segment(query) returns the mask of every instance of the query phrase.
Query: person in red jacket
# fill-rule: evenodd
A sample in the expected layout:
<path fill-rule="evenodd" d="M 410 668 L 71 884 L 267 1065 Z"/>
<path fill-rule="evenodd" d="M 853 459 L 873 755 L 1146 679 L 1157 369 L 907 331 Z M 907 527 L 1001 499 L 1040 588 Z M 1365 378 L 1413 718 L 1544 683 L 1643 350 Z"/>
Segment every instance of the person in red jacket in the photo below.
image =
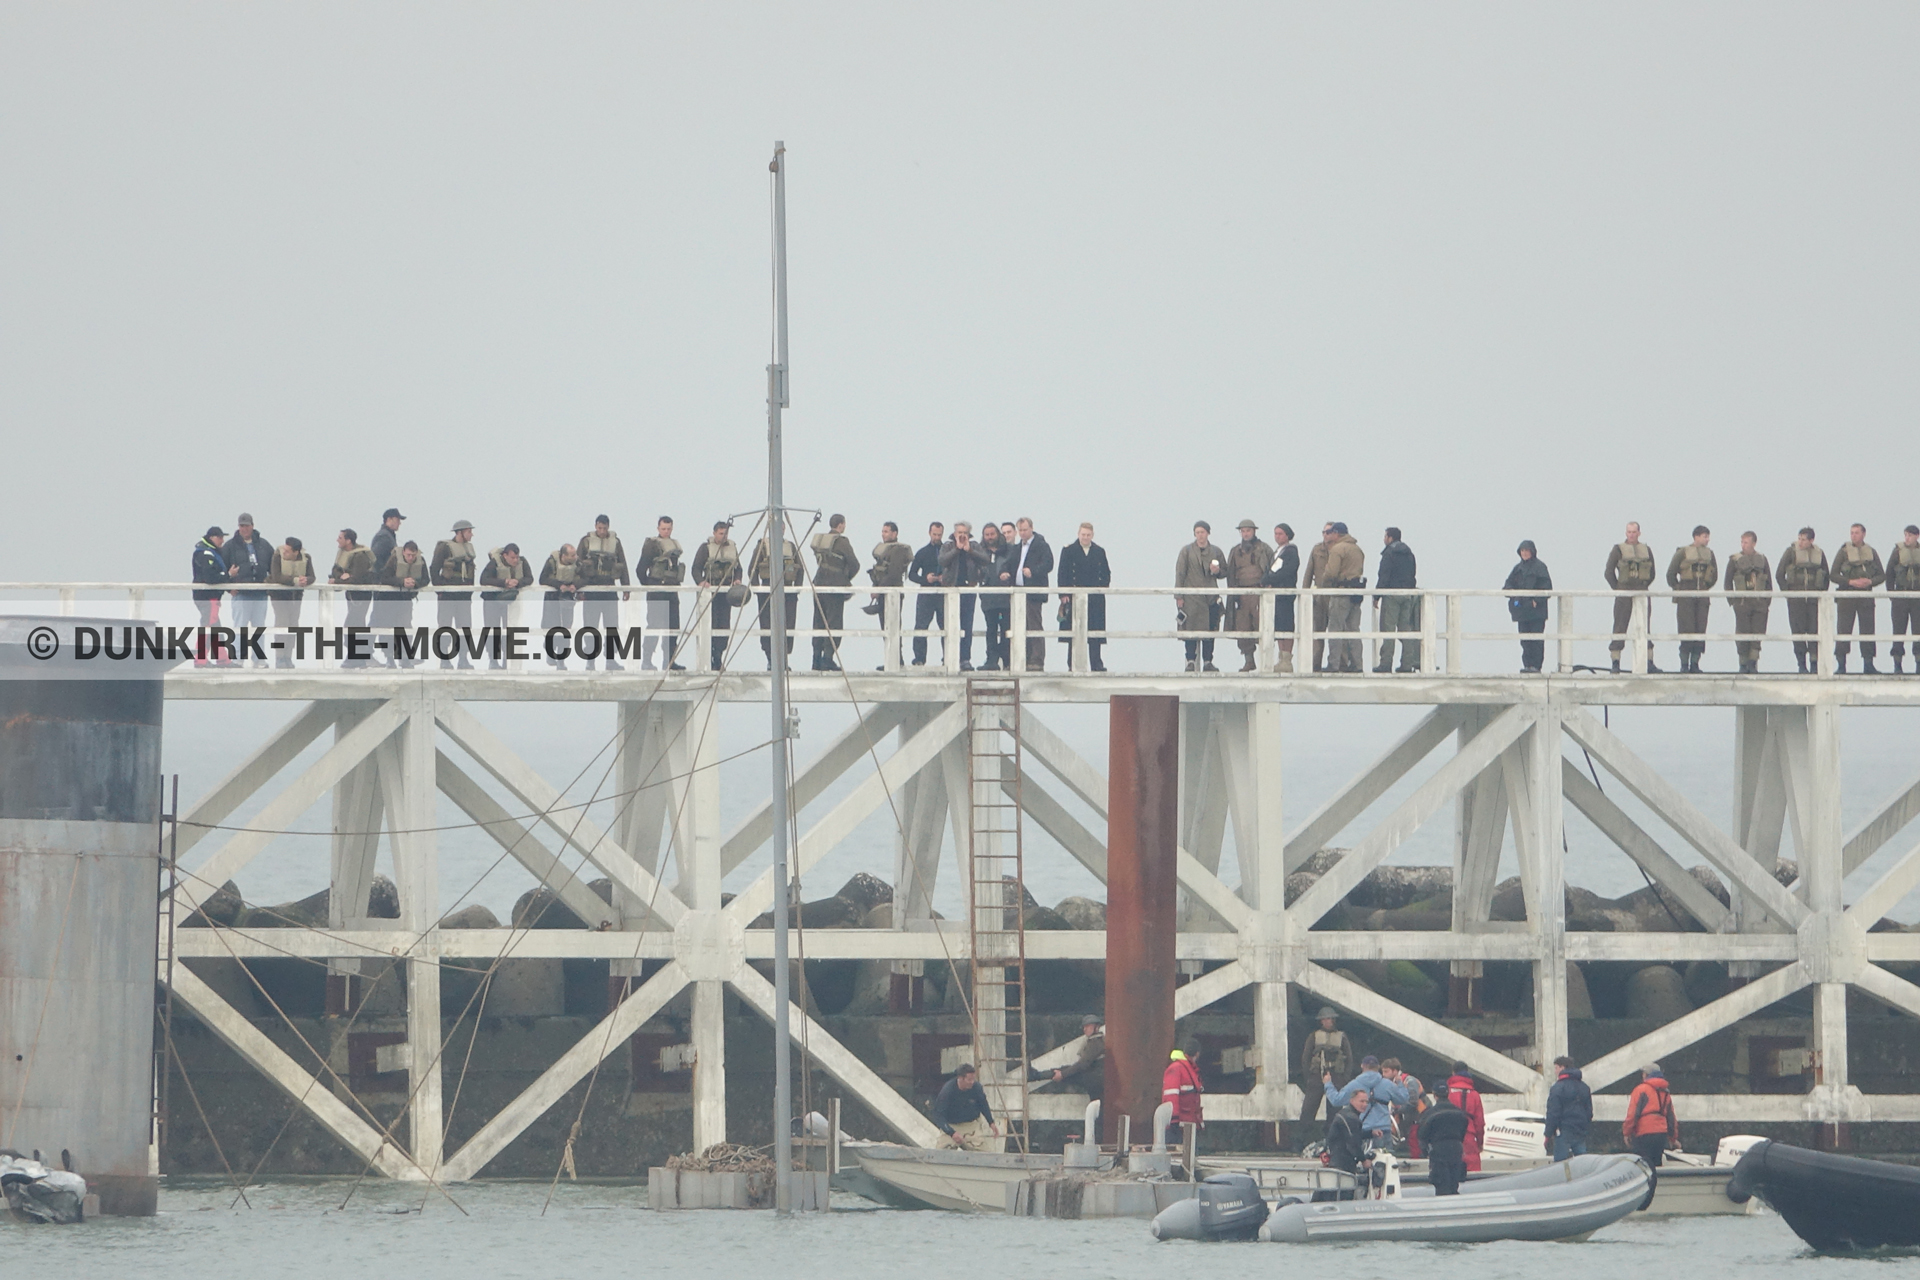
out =
<path fill-rule="evenodd" d="M 1679 1150 L 1681 1144 L 1671 1094 L 1660 1063 L 1651 1063 L 1641 1068 L 1642 1079 L 1630 1095 L 1622 1131 L 1623 1137 L 1630 1149 L 1648 1165 L 1652 1176 L 1651 1190 L 1657 1189 L 1658 1169 L 1663 1163 L 1665 1150 Z"/>
<path fill-rule="evenodd" d="M 1455 1061 L 1446 1088 L 1446 1100 L 1468 1114 L 1469 1127 L 1462 1147 L 1466 1168 L 1470 1173 L 1481 1170 L 1481 1153 L 1485 1130 L 1485 1113 L 1482 1099 L 1465 1061 Z"/>
<path fill-rule="evenodd" d="M 1177 1048 L 1172 1051 L 1169 1063 L 1163 1074 L 1163 1102 L 1173 1105 L 1172 1122 L 1169 1128 L 1168 1143 L 1170 1148 L 1182 1137 L 1180 1126 L 1188 1124 L 1204 1127 L 1201 1098 L 1203 1088 L 1195 1060 L 1199 1052 L 1197 1045 L 1190 1043 L 1183 1049 Z"/>

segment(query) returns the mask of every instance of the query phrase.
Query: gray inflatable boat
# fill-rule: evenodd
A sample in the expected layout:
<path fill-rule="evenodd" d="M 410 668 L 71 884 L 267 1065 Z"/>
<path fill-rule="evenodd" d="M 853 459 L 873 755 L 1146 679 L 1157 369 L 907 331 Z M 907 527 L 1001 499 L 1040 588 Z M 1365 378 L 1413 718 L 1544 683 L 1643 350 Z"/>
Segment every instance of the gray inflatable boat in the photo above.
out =
<path fill-rule="evenodd" d="M 1473 1243 L 1503 1240 L 1551 1241 L 1583 1238 L 1633 1212 L 1647 1201 L 1651 1172 L 1636 1156 L 1589 1154 L 1538 1169 L 1469 1182 L 1457 1196 L 1438 1197 L 1431 1187 L 1409 1187 L 1403 1195 L 1384 1199 L 1331 1202 L 1284 1203 L 1273 1211 L 1257 1234 L 1261 1241 L 1299 1243 L 1393 1240 Z"/>

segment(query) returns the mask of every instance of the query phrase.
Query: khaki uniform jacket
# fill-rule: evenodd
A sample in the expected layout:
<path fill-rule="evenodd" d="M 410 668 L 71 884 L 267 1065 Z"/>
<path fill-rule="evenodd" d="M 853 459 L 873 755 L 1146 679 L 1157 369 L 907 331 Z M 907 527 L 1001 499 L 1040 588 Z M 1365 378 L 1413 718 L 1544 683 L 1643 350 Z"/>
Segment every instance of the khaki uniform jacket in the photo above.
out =
<path fill-rule="evenodd" d="M 591 531 L 576 541 L 577 562 L 581 567 L 581 578 L 583 586 L 596 587 L 631 584 L 631 578 L 623 544 L 616 533 L 610 530 L 605 540 L 599 539 Z"/>
<path fill-rule="evenodd" d="M 1622 542 L 1612 547 L 1603 572 L 1610 589 L 1636 591 L 1651 588 L 1655 579 L 1655 562 L 1651 548 L 1642 543 L 1628 543 Z M 1623 573 L 1623 561 L 1628 563 Z"/>
<path fill-rule="evenodd" d="M 1250 542 L 1236 542 L 1227 553 L 1227 580 L 1229 587 L 1256 588 L 1261 586 L 1274 561 L 1273 548 L 1257 537 Z"/>
<path fill-rule="evenodd" d="M 1757 552 L 1732 555 L 1727 564 L 1723 587 L 1726 591 L 1771 591 L 1774 585 L 1769 561 L 1763 554 Z M 1765 605 L 1767 601 L 1755 599 L 1735 600 L 1735 605 Z"/>
<path fill-rule="evenodd" d="M 1920 546 L 1908 547 L 1904 543 L 1895 547 L 1887 562 L 1886 584 L 1889 591 L 1920 591 Z"/>
<path fill-rule="evenodd" d="M 480 576 L 480 584 L 484 587 L 503 588 L 482 592 L 482 599 L 495 601 L 510 600 L 516 598 L 520 590 L 531 586 L 533 581 L 533 569 L 526 557 L 521 556 L 518 565 L 508 565 L 500 553 L 490 553 L 487 563 Z M 505 584 L 510 581 L 517 583 L 515 587 L 506 590 Z"/>
<path fill-rule="evenodd" d="M 1829 585 L 1829 567 L 1826 554 L 1815 544 L 1802 551 L 1796 543 L 1788 547 L 1777 561 L 1776 579 L 1780 590 L 1798 592 L 1827 590 Z"/>
<path fill-rule="evenodd" d="M 1847 585 L 1852 578 L 1864 578 L 1869 580 L 1869 589 L 1885 580 L 1885 575 L 1879 554 L 1870 546 L 1863 544 L 1856 549 L 1850 542 L 1841 547 L 1832 562 L 1831 579 L 1839 591 L 1863 590 Z"/>
<path fill-rule="evenodd" d="M 473 585 L 478 569 L 478 554 L 470 540 L 461 545 L 450 539 L 441 541 L 436 544 L 430 571 L 433 584 L 437 586 L 466 587 Z M 466 549 L 463 554 L 456 554 L 456 545 Z"/>
<path fill-rule="evenodd" d="M 771 585 L 772 558 L 768 539 L 763 538 L 757 543 L 752 559 L 749 574 L 750 583 L 757 586 Z M 798 547 L 790 540 L 784 540 L 783 564 L 785 585 L 791 587 L 800 585 L 804 579 L 805 571 Z"/>
<path fill-rule="evenodd" d="M 1182 548 L 1176 560 L 1174 587 L 1179 588 L 1211 588 L 1226 574 L 1226 554 L 1222 548 L 1211 542 L 1203 549 L 1197 541 Z M 1205 629 L 1209 614 L 1209 606 L 1219 598 L 1212 595 L 1182 595 L 1177 598 L 1177 608 L 1188 616 L 1188 629 Z"/>
<path fill-rule="evenodd" d="M 282 558 L 276 550 L 270 562 L 267 580 L 269 584 L 298 590 L 294 580 L 305 577 L 308 585 L 312 585 L 316 577 L 311 556 L 303 551 L 290 561 Z"/>
<path fill-rule="evenodd" d="M 386 586 L 405 588 L 404 578 L 413 578 L 415 589 L 430 585 L 429 561 L 417 554 L 411 563 L 405 560 L 403 551 L 396 551 L 387 561 L 380 580 Z"/>
<path fill-rule="evenodd" d="M 1366 573 L 1365 556 L 1354 537 L 1349 534 L 1340 536 L 1330 547 L 1319 578 L 1315 585 L 1328 587 L 1363 586 Z"/>
<path fill-rule="evenodd" d="M 1336 1082 L 1342 1085 L 1350 1078 L 1356 1061 L 1351 1041 L 1346 1031 L 1336 1030 L 1330 1033 L 1316 1027 L 1303 1044 L 1300 1061 L 1300 1077 L 1304 1088 L 1316 1085 L 1323 1074 L 1332 1074 Z"/>
<path fill-rule="evenodd" d="M 1323 539 L 1313 544 L 1308 553 L 1306 566 L 1299 583 L 1300 588 L 1307 589 L 1324 585 L 1325 572 L 1328 556 L 1332 547 Z"/>
<path fill-rule="evenodd" d="M 738 583 L 741 577 L 740 563 L 737 546 L 730 541 L 724 544 L 716 544 L 709 538 L 696 550 L 692 566 L 693 579 L 702 584 L 722 588 Z M 724 552 L 718 550 L 723 545 Z"/>
<path fill-rule="evenodd" d="M 913 560 L 913 551 L 904 544 L 897 542 L 876 544 L 872 553 L 874 562 L 868 571 L 872 585 L 882 587 L 904 585 L 906 571 Z"/>
<path fill-rule="evenodd" d="M 563 598 L 571 598 L 561 589 L 569 585 L 578 586 L 580 580 L 579 563 L 577 559 L 570 563 L 563 563 L 557 550 L 550 554 L 537 580 L 540 585 L 551 589 Z"/>
<path fill-rule="evenodd" d="M 859 560 L 850 541 L 843 535 L 833 535 L 823 543 L 816 541 L 813 548 L 816 562 L 814 581 L 819 586 L 847 586 L 853 583 L 859 571 Z"/>
<path fill-rule="evenodd" d="M 682 551 L 676 539 L 664 540 L 656 536 L 644 539 L 640 560 L 641 565 L 640 582 L 647 585 L 674 586 L 684 582 L 687 570 L 681 559 Z"/>
<path fill-rule="evenodd" d="M 354 584 L 369 585 L 374 584 L 374 569 L 372 555 L 368 548 L 358 545 L 337 553 L 334 565 L 329 575 L 329 582 L 349 582 Z"/>
<path fill-rule="evenodd" d="M 1719 568 L 1717 556 L 1710 548 L 1702 548 L 1690 543 L 1675 550 L 1666 573 L 1666 582 L 1670 589 L 1678 591 L 1710 591 L 1719 580 Z"/>

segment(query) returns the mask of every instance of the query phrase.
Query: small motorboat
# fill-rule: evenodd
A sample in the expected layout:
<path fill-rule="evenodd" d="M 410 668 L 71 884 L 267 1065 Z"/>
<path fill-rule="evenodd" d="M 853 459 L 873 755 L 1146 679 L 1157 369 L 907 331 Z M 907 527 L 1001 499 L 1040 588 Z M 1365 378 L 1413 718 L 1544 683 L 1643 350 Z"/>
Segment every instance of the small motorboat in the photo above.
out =
<path fill-rule="evenodd" d="M 41 1224 L 71 1224 L 83 1221 L 87 1186 L 81 1175 L 62 1169 L 51 1169 L 42 1162 L 37 1151 L 31 1158 L 15 1151 L 0 1149 L 0 1191 L 11 1214 L 22 1221 Z"/>
<path fill-rule="evenodd" d="M 925 1207 L 961 1212 L 1007 1213 L 1010 1188 L 1029 1179 L 1059 1173 L 1064 1158 L 1057 1154 L 990 1152 L 921 1148 L 890 1143 L 844 1144 L 844 1155 L 858 1161 L 861 1172 L 885 1188 L 885 1200 L 899 1203 L 895 1196 Z M 864 1192 L 877 1201 L 883 1196 Z"/>
<path fill-rule="evenodd" d="M 1475 1180 L 1454 1196 L 1438 1197 L 1430 1186 L 1399 1189 L 1393 1180 L 1375 1188 L 1376 1198 L 1320 1202 L 1284 1202 L 1275 1208 L 1259 1231 L 1258 1240 L 1285 1243 L 1317 1243 L 1384 1240 L 1472 1243 L 1506 1240 L 1544 1241 L 1582 1239 L 1633 1212 L 1647 1200 L 1651 1170 L 1635 1156 L 1587 1154 L 1528 1171 Z"/>
<path fill-rule="evenodd" d="M 1920 1169 L 1867 1159 L 1811 1150 L 1771 1141 L 1759 1141 L 1740 1158 L 1724 1194 L 1738 1204 L 1757 1197 L 1778 1213 L 1802 1240 L 1817 1251 L 1828 1252 L 1872 1249 L 1888 1246 L 1920 1246 Z"/>

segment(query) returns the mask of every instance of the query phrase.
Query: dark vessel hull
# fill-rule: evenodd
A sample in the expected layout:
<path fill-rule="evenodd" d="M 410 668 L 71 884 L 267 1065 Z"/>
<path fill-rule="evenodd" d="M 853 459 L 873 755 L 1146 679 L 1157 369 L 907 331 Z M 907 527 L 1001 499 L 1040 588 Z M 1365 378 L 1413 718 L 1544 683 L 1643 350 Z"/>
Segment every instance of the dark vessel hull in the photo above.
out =
<path fill-rule="evenodd" d="M 1725 1194 L 1739 1204 L 1756 1195 L 1783 1218 L 1793 1231 L 1812 1248 L 1826 1252 L 1920 1245 L 1920 1169 L 1806 1149 L 1769 1141 L 1754 1146 L 1739 1161 Z"/>

